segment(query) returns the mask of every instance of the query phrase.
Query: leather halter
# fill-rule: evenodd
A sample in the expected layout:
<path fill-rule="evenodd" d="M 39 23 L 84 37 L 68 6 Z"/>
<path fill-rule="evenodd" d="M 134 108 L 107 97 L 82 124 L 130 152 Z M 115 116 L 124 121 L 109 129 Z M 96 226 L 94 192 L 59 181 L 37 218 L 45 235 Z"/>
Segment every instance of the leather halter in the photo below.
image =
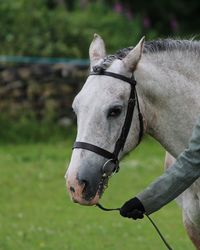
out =
<path fill-rule="evenodd" d="M 102 75 L 115 78 L 121 80 L 130 84 L 131 88 L 130 95 L 128 101 L 128 105 L 126 114 L 123 126 L 120 135 L 115 144 L 115 147 L 113 153 L 110 152 L 102 148 L 92 144 L 85 142 L 76 141 L 73 146 L 73 149 L 78 148 L 85 149 L 93 152 L 107 159 L 108 159 L 105 163 L 102 168 L 103 172 L 104 175 L 105 173 L 105 177 L 109 176 L 111 174 L 119 171 L 119 162 L 118 157 L 121 150 L 123 150 L 131 125 L 135 106 L 137 103 L 138 115 L 138 116 L 140 128 L 138 139 L 138 145 L 142 139 L 144 127 L 143 124 L 143 117 L 141 112 L 140 111 L 139 103 L 136 89 L 135 87 L 137 82 L 136 81 L 133 74 L 131 78 L 126 77 L 122 75 L 111 72 L 103 71 L 93 71 L 95 72 L 90 72 L 90 75 Z"/>

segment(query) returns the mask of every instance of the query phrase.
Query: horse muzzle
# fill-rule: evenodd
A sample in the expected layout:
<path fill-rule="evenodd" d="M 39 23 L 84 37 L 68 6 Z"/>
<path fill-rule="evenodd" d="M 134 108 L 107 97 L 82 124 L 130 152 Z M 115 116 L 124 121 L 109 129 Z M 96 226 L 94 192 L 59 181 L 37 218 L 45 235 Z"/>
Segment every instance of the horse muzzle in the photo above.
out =
<path fill-rule="evenodd" d="M 102 172 L 102 168 L 100 169 L 95 169 L 95 168 L 91 166 L 79 168 L 77 171 L 72 171 L 69 166 L 69 168 L 66 175 L 66 180 L 67 190 L 72 200 L 73 201 L 82 205 L 95 205 L 99 200 L 108 184 L 108 181 L 110 174 L 115 166 L 110 162 L 106 163 L 108 164 L 104 164 L 104 168 L 106 172 Z"/>

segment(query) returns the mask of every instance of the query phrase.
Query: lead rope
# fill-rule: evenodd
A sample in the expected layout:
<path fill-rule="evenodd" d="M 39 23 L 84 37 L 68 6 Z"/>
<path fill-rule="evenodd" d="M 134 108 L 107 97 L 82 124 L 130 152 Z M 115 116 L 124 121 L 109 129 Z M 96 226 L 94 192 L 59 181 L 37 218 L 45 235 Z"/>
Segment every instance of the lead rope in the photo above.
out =
<path fill-rule="evenodd" d="M 152 219 L 149 215 L 145 214 L 146 216 L 149 220 L 157 232 L 163 242 L 167 248 L 169 250 L 173 250 L 171 246 L 169 245 L 164 237 L 156 225 Z M 102 210 L 105 211 L 120 211 L 120 208 L 106 208 L 101 205 L 102 204 L 97 203 L 96 206 Z"/>

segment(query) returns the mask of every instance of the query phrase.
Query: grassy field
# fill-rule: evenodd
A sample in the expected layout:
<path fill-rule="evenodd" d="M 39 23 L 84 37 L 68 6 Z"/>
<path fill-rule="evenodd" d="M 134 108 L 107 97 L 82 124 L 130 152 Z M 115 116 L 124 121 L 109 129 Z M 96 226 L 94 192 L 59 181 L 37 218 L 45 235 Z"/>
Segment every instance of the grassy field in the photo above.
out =
<path fill-rule="evenodd" d="M 156 233 L 154 229 L 147 219 L 138 221 L 134 221 L 122 218 L 116 212 L 110 213 L 105 213 L 94 207 L 84 207 L 72 203 L 66 193 L 64 177 L 65 170 L 70 158 L 71 151 L 72 139 L 55 142 L 19 144 L 8 144 L 0 146 L 0 250 L 35 250 L 39 249 L 54 250 L 100 250 L 104 249 L 113 250 L 162 250 L 166 249 Z M 130 155 L 122 162 L 120 172 L 111 179 L 109 187 L 106 191 L 102 200 L 102 204 L 109 207 L 114 207 L 122 205 L 125 201 L 133 196 L 157 176 L 162 173 L 162 169 L 164 153 L 160 146 L 151 139 L 147 138 L 137 150 Z M 173 202 L 156 213 L 152 217 L 174 249 L 179 250 L 185 250 L 194 249 L 187 236 L 182 224 L 181 211 L 174 202 Z"/>

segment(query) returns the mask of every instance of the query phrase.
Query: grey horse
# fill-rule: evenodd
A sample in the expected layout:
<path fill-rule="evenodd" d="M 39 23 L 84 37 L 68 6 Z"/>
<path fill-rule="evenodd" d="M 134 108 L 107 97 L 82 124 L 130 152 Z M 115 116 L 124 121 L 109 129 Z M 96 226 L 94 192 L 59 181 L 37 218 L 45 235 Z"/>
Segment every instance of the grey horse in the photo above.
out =
<path fill-rule="evenodd" d="M 177 157 L 187 146 L 190 135 L 197 116 L 200 110 L 200 42 L 189 40 L 172 40 L 170 39 L 145 42 L 143 38 L 136 46 L 121 50 L 113 56 L 106 56 L 105 44 L 103 40 L 100 36 L 95 34 L 89 50 L 91 72 L 94 66 L 100 67 L 108 71 L 128 77 L 134 76 L 137 82 L 137 89 L 140 107 L 143 117 L 144 133 L 148 134 L 157 140 L 167 150 L 165 163 L 166 167 L 170 167 Z M 76 140 L 91 143 L 112 152 L 117 139 L 119 136 L 125 117 L 130 89 L 129 85 L 120 80 L 109 77 L 90 75 L 79 94 L 75 98 L 73 104 L 73 108 L 77 116 L 78 129 Z M 105 158 L 93 152 L 83 149 L 74 149 L 66 175 L 66 179 L 68 191 L 73 201 L 85 205 L 93 205 L 98 202 L 103 192 L 108 180 L 105 178 L 102 182 L 102 166 L 105 162 Z M 179 196 L 177 200 L 182 208 L 184 224 L 189 235 L 197 249 L 200 249 L 200 182 L 198 179 L 194 184 Z M 120 160 L 127 153 L 131 151 L 137 146 L 139 130 L 139 124 L 137 108 L 134 113 L 130 130 L 123 151 L 121 151 L 119 156 Z"/>

